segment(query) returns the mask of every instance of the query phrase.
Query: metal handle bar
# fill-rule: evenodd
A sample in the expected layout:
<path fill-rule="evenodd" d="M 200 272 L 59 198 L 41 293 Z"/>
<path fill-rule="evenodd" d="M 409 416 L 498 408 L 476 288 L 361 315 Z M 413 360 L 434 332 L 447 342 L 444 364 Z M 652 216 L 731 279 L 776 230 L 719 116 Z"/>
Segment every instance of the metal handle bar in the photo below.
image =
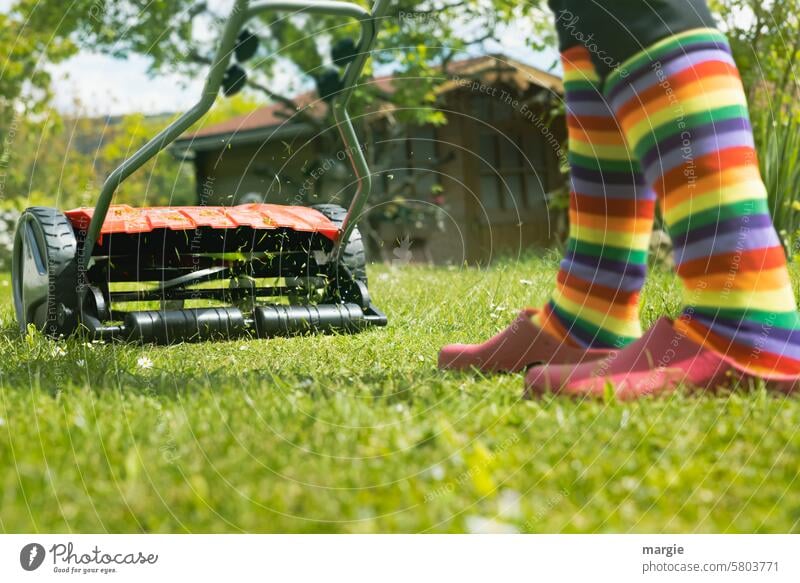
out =
<path fill-rule="evenodd" d="M 342 227 L 342 231 L 337 242 L 337 259 L 342 242 L 346 242 L 353 228 L 352 218 L 361 212 L 371 191 L 371 181 L 370 172 L 348 114 L 346 108 L 356 82 L 362 71 L 374 43 L 376 35 L 376 19 L 382 16 L 390 0 L 376 0 L 371 11 L 352 3 L 333 0 L 283 0 L 258 2 L 249 7 L 249 0 L 236 0 L 223 32 L 221 41 L 207 75 L 200 99 L 196 104 L 161 131 L 115 169 L 104 182 L 84 239 L 80 265 L 87 268 L 114 194 L 121 183 L 178 137 L 207 112 L 213 104 L 218 93 L 239 33 L 247 21 L 256 16 L 269 11 L 287 11 L 350 17 L 358 20 L 361 26 L 361 34 L 356 57 L 348 65 L 343 76 L 343 89 L 334 97 L 332 107 L 338 127 L 356 176 L 358 187 Z"/>

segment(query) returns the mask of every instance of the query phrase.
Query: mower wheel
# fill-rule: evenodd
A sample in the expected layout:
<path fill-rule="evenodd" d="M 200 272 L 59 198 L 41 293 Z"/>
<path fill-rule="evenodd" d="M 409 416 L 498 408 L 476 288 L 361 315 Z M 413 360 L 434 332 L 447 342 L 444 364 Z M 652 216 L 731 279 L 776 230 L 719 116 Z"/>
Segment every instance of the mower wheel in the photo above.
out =
<path fill-rule="evenodd" d="M 355 279 L 367 285 L 368 281 L 366 267 L 366 259 L 365 248 L 360 231 L 357 227 L 352 230 L 350 238 L 348 243 L 342 251 L 342 264 L 348 268 Z M 341 227 L 347 214 L 347 209 L 339 205 L 333 204 L 318 204 L 311 207 L 323 214 L 332 222 L 339 227 Z"/>
<path fill-rule="evenodd" d="M 12 289 L 16 315 L 21 332 L 25 334 L 28 324 L 34 324 L 36 328 L 51 336 L 65 336 L 73 332 L 78 323 L 79 307 L 78 295 L 77 244 L 73 228 L 66 216 L 57 209 L 44 207 L 32 207 L 25 210 L 20 217 L 15 234 L 12 261 Z"/>

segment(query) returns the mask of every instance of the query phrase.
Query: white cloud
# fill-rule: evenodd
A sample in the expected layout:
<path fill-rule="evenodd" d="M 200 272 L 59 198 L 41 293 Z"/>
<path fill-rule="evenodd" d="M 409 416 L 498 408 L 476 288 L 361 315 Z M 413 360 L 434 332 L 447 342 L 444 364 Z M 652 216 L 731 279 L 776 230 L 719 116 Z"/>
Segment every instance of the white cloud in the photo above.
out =
<path fill-rule="evenodd" d="M 148 61 L 144 56 L 131 55 L 126 61 L 91 52 L 83 52 L 66 61 L 50 68 L 53 79 L 56 108 L 63 112 L 93 115 L 115 115 L 133 112 L 155 113 L 177 111 L 187 109 L 199 99 L 203 79 L 188 80 L 178 75 L 162 75 L 151 78 L 147 75 Z"/>

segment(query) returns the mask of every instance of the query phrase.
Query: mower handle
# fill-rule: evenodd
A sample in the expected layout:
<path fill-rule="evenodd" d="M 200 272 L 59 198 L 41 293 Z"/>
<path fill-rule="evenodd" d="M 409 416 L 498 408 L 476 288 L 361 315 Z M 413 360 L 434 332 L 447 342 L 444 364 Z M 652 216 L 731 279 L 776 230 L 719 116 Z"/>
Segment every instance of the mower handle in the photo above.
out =
<path fill-rule="evenodd" d="M 78 267 L 82 271 L 88 268 L 94 246 L 99 236 L 114 194 L 121 183 L 176 139 L 211 108 L 217 96 L 240 31 L 251 18 L 269 11 L 287 11 L 350 17 L 358 20 L 362 28 L 356 56 L 346 67 L 343 77 L 342 89 L 332 98 L 332 108 L 339 131 L 356 177 L 357 187 L 336 243 L 334 256 L 337 260 L 355 225 L 355 221 L 365 205 L 371 190 L 371 175 L 346 107 L 356 83 L 369 56 L 377 34 L 376 20 L 383 16 L 390 0 L 375 0 L 371 11 L 353 3 L 334 0 L 267 0 L 249 5 L 250 0 L 236 0 L 223 32 L 220 43 L 206 78 L 200 100 L 187 111 L 161 131 L 115 169 L 104 182 L 85 236 Z"/>

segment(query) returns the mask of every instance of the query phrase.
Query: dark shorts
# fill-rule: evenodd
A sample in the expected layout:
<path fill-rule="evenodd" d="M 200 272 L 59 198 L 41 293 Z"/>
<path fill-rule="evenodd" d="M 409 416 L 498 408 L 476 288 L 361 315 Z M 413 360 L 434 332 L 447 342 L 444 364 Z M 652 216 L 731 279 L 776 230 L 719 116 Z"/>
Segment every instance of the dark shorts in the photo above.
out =
<path fill-rule="evenodd" d="M 560 47 L 562 51 L 578 45 L 586 46 L 600 73 L 606 75 L 629 58 L 662 39 L 693 28 L 716 27 L 705 0 L 549 0 L 549 4 L 555 15 Z"/>

